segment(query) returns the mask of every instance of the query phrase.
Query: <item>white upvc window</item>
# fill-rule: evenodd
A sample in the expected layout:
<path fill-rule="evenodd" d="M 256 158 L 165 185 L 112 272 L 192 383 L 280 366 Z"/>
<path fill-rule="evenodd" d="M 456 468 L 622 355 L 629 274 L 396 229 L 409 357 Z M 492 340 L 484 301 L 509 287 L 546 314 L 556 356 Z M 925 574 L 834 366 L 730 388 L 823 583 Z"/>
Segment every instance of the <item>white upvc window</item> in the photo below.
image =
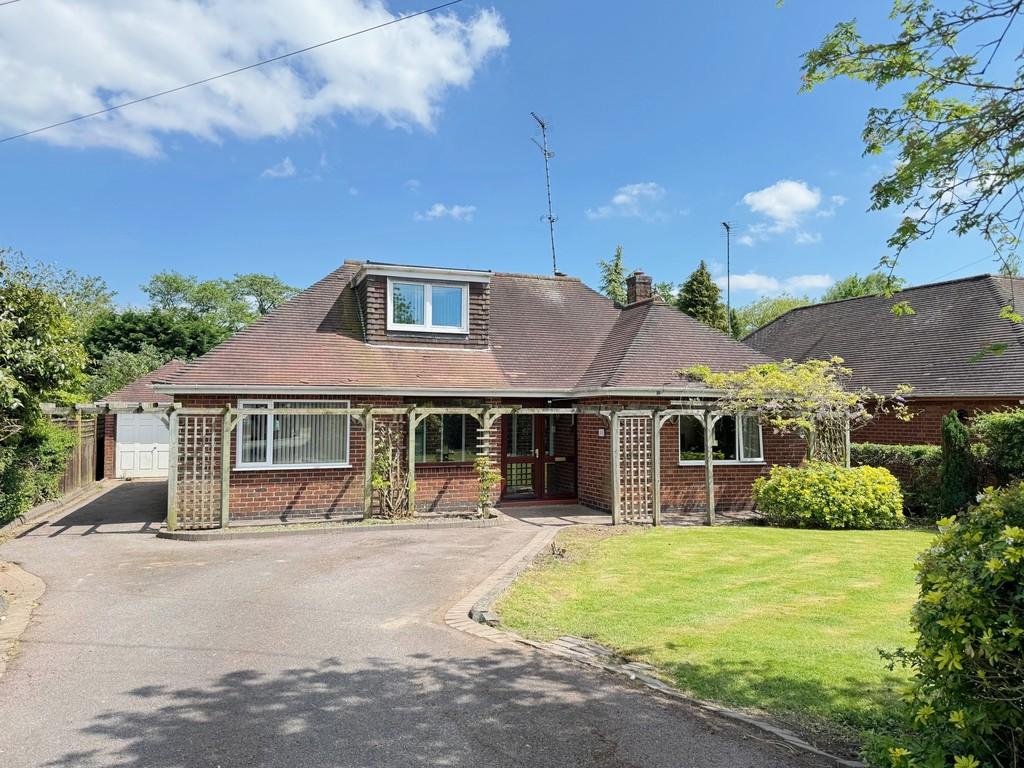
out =
<path fill-rule="evenodd" d="M 387 329 L 392 330 L 443 333 L 468 333 L 469 286 L 465 283 L 447 283 L 390 278 L 387 281 Z"/>
<path fill-rule="evenodd" d="M 281 412 L 290 409 L 326 409 L 349 408 L 349 401 L 301 400 L 248 400 L 239 402 L 239 408 L 242 413 L 236 432 L 236 469 L 251 469 L 337 468 L 349 466 L 349 446 L 350 416 L 337 414 L 301 414 L 291 415 Z M 274 413 L 259 413 L 272 408 Z"/>
<path fill-rule="evenodd" d="M 713 463 L 719 464 L 764 463 L 762 428 L 756 414 L 745 413 L 738 416 L 722 415 L 714 419 L 712 429 L 712 445 Z M 704 425 L 702 417 L 687 415 L 678 416 L 679 438 L 679 465 L 703 465 L 705 460 Z"/>

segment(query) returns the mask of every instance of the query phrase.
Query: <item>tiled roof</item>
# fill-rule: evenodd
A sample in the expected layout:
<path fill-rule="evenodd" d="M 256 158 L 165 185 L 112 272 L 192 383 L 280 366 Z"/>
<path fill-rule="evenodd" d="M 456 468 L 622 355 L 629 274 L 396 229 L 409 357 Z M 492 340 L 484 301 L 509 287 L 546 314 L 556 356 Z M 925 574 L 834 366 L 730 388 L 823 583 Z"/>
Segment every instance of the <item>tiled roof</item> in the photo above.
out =
<path fill-rule="evenodd" d="M 345 387 L 402 389 L 567 391 L 584 387 L 636 387 L 683 386 L 676 369 L 703 362 L 718 370 L 735 370 L 765 359 L 761 354 L 665 305 L 648 302 L 622 309 L 575 278 L 493 273 L 490 286 L 490 347 L 482 350 L 365 344 L 353 280 L 362 263 L 350 261 L 282 306 L 181 370 L 171 383 L 198 389 L 204 386 L 287 387 Z"/>
<path fill-rule="evenodd" d="M 147 403 L 172 403 L 171 395 L 156 392 L 153 388 L 153 383 L 163 383 L 180 370 L 186 365 L 185 361 L 174 359 L 155 370 L 140 377 L 124 387 L 106 396 L 104 400 L 108 402 Z"/>
<path fill-rule="evenodd" d="M 905 289 L 891 298 L 880 296 L 861 297 L 794 309 L 744 339 L 755 348 L 778 359 L 804 360 L 839 355 L 854 372 L 853 385 L 869 387 L 884 394 L 901 384 L 911 384 L 917 396 L 962 395 L 1018 397 L 1024 394 L 1024 328 L 999 317 L 1000 308 L 1011 303 L 1011 287 L 1015 290 L 1018 313 L 1024 304 L 1024 281 L 984 275 Z M 1007 344 L 1005 352 L 972 362 L 971 357 L 991 344 Z M 897 316 L 890 311 L 893 303 L 907 301 L 916 314 Z"/>

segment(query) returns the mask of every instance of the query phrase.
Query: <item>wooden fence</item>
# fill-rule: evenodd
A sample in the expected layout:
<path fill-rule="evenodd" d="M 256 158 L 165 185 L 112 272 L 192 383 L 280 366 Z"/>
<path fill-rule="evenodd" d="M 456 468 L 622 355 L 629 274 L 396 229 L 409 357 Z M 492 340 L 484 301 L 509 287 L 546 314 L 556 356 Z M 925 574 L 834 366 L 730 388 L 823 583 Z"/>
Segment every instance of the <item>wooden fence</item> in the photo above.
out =
<path fill-rule="evenodd" d="M 97 436 L 99 420 L 95 418 L 85 419 L 79 418 L 66 420 L 62 422 L 69 430 L 77 433 L 78 439 L 69 458 L 64 474 L 59 483 L 59 495 L 63 496 L 90 484 L 95 481 L 97 461 Z"/>

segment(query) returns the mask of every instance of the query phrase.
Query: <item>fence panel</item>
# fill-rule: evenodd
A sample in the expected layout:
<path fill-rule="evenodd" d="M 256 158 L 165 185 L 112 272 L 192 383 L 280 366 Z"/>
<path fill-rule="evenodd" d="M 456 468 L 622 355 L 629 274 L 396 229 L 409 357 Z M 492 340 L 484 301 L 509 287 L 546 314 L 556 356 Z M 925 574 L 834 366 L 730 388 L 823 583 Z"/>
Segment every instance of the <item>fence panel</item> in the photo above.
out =
<path fill-rule="evenodd" d="M 59 495 L 63 496 L 91 484 L 95 479 L 98 419 L 64 420 L 64 426 L 78 435 L 78 440 L 71 453 L 63 475 L 59 482 Z"/>

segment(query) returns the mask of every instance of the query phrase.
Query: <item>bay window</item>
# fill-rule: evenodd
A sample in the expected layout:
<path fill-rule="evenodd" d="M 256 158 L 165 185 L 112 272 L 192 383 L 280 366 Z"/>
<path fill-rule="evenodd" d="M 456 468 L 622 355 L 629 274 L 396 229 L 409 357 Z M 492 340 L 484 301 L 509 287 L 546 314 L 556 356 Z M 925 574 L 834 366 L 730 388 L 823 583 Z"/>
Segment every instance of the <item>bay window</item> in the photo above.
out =
<path fill-rule="evenodd" d="M 328 414 L 287 414 L 287 409 L 328 409 L 349 408 L 349 401 L 276 400 L 272 401 L 243 401 L 238 404 L 242 414 L 237 430 L 237 468 L 274 469 L 311 467 L 339 467 L 348 465 L 350 419 L 348 415 Z M 273 408 L 274 413 L 259 413 Z"/>
<path fill-rule="evenodd" d="M 453 333 L 468 333 L 468 284 L 450 284 L 401 280 L 389 278 L 387 282 L 387 326 L 389 330 L 399 330 Z"/>
<path fill-rule="evenodd" d="M 763 462 L 762 430 L 756 415 L 744 413 L 739 416 L 721 415 L 714 420 L 712 430 L 712 455 L 714 463 Z M 704 421 L 700 416 L 683 415 L 678 418 L 679 434 L 679 464 L 703 464 L 705 460 L 704 429 Z"/>

